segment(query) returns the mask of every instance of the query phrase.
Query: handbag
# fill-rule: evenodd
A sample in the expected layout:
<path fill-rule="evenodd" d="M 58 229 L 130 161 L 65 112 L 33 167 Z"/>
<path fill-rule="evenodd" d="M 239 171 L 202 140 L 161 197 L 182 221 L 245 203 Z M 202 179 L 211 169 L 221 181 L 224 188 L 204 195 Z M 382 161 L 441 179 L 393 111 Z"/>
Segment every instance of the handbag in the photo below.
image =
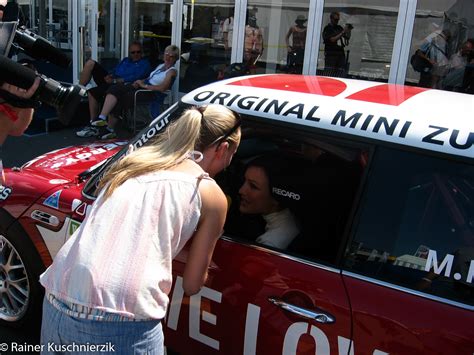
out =
<path fill-rule="evenodd" d="M 410 57 L 410 62 L 414 70 L 418 72 L 426 73 L 430 71 L 432 69 L 433 65 L 430 61 L 419 55 L 419 50 L 418 50 Z"/>

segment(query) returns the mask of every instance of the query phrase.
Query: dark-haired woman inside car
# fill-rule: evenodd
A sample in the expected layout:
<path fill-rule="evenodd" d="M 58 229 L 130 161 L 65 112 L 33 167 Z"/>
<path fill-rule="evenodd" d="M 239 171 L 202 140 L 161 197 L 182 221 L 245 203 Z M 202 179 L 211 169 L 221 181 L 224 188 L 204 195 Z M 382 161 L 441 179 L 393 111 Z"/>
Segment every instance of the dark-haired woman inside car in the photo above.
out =
<path fill-rule="evenodd" d="M 285 164 L 272 157 L 261 156 L 249 162 L 245 170 L 244 183 L 239 189 L 240 201 L 239 209 L 241 213 L 246 214 L 261 215 L 265 221 L 265 232 L 257 237 L 256 241 L 262 244 L 281 249 L 286 249 L 297 235 L 301 231 L 296 218 L 284 202 L 285 199 L 291 199 L 296 196 L 280 185 L 283 180 Z"/>

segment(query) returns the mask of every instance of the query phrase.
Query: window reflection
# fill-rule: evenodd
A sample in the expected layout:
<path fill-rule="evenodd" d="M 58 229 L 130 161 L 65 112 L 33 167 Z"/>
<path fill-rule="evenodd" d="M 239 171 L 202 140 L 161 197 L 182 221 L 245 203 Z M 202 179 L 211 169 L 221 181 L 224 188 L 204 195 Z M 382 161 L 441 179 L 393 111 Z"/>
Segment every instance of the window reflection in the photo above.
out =
<path fill-rule="evenodd" d="M 230 64 L 230 58 L 232 45 L 233 25 L 233 11 L 235 4 L 233 0 L 229 1 L 223 1 L 218 4 L 201 4 L 186 0 L 184 1 L 183 15 L 182 40 L 181 44 L 182 54 L 180 63 L 181 67 L 180 74 L 180 92 L 188 92 L 198 87 L 212 82 L 222 78 L 226 69 Z"/>
<path fill-rule="evenodd" d="M 164 49 L 171 44 L 171 36 L 172 24 L 170 20 L 171 8 L 172 1 L 163 0 L 158 2 L 135 1 L 132 8 L 132 12 L 130 16 L 130 32 L 132 37 L 130 41 L 139 39 L 143 46 L 144 56 L 148 58 L 153 68 L 163 61 Z"/>
<path fill-rule="evenodd" d="M 441 297 L 472 305 L 474 301 L 474 206 L 472 202 L 474 195 L 474 172 L 471 166 L 429 157 L 416 156 L 415 154 L 382 149 L 374 160 L 374 169 L 364 203 L 356 237 L 348 247 L 346 267 L 362 274 Z M 405 166 L 402 172 L 397 166 Z"/>
<path fill-rule="evenodd" d="M 267 1 L 263 3 L 250 0 L 248 4 L 246 19 L 244 51 L 244 62 L 249 66 L 252 73 L 301 73 L 305 53 L 306 29 L 309 5 L 309 0 L 302 1 L 289 5 L 282 6 L 281 2 L 277 2 Z M 258 36 L 251 36 L 253 32 Z"/>
<path fill-rule="evenodd" d="M 324 75 L 375 80 L 387 82 L 389 74 L 399 7 L 399 0 L 377 0 L 369 2 L 363 1 L 340 1 L 337 6 L 331 2 L 325 2 L 317 70 L 318 75 Z"/>
<path fill-rule="evenodd" d="M 468 93 L 474 93 L 473 75 L 474 71 L 474 35 L 473 31 L 474 11 L 474 3 L 470 1 L 442 1 L 436 2 L 420 1 L 417 8 L 410 53 L 410 62 L 407 69 L 406 82 L 408 84 L 431 88 Z"/>

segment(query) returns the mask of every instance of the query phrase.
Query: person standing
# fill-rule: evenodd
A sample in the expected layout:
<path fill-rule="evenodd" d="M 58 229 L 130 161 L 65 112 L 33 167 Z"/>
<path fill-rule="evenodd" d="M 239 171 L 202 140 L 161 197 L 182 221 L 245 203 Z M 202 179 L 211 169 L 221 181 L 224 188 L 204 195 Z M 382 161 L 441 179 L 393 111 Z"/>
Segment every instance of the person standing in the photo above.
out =
<path fill-rule="evenodd" d="M 298 15 L 295 21 L 296 25 L 290 27 L 285 37 L 286 44 L 288 53 L 287 58 L 287 65 L 289 72 L 294 73 L 302 73 L 302 69 L 303 65 L 305 44 L 306 40 L 307 28 L 304 24 L 306 23 L 307 19 L 302 15 Z M 292 43 L 290 47 L 290 38 L 291 36 Z"/>
<path fill-rule="evenodd" d="M 45 289 L 41 335 L 41 344 L 101 344 L 106 341 L 114 345 L 115 352 L 121 354 L 163 354 L 163 335 L 161 321 L 166 315 L 172 283 L 172 261 L 188 241 L 191 241 L 183 276 L 183 291 L 189 296 L 197 293 L 206 281 L 208 269 L 216 243 L 222 233 L 227 209 L 227 198 L 212 177 L 228 166 L 240 142 L 240 118 L 226 107 L 218 104 L 188 109 L 148 146 L 134 150 L 113 165 L 100 182 L 98 197 L 82 224 L 60 250 L 52 264 L 39 278 Z"/>
<path fill-rule="evenodd" d="M 23 89 L 7 83 L 3 83 L 0 87 L 0 147 L 5 141 L 8 135 L 18 136 L 22 134 L 28 127 L 33 117 L 34 112 L 34 108 L 25 101 L 23 103 L 27 105 L 22 105 L 22 100 L 27 100 L 33 96 L 37 89 L 40 83 L 40 79 L 38 76 L 29 89 Z M 15 103 L 4 98 L 4 94 L 18 98 Z"/>
<path fill-rule="evenodd" d="M 441 30 L 437 30 L 426 37 L 420 47 L 418 54 L 419 55 L 430 62 L 432 66 L 429 71 L 420 73 L 420 80 L 418 85 L 423 87 L 438 88 L 447 72 L 449 63 L 448 56 L 448 43 L 451 37 L 451 32 L 447 29 L 443 29 Z"/>
<path fill-rule="evenodd" d="M 330 23 L 325 26 L 323 30 L 323 37 L 325 57 L 325 71 L 331 75 L 336 76 L 344 76 L 346 69 L 346 61 L 344 48 L 348 43 L 351 33 L 351 26 L 346 25 L 344 28 L 338 24 L 340 19 L 340 12 L 331 12 L 330 17 Z"/>
<path fill-rule="evenodd" d="M 256 63 L 261 56 L 263 52 L 263 31 L 257 24 L 256 18 L 254 14 L 250 14 L 247 19 L 247 24 L 245 27 L 244 52 L 244 61 L 249 70 L 251 74 L 255 74 L 256 70 Z"/>
<path fill-rule="evenodd" d="M 233 33 L 234 19 L 233 15 L 232 15 L 225 19 L 225 20 L 223 24 L 223 36 L 224 48 L 226 53 L 226 57 L 230 58 L 230 53 L 232 49 L 232 41 Z"/>
<path fill-rule="evenodd" d="M 28 100 L 34 95 L 40 83 L 40 78 L 37 77 L 30 88 L 26 90 L 4 82 L 0 87 L 0 185 L 4 184 L 4 179 L 2 157 L 2 146 L 8 136 L 17 136 L 22 135 L 32 121 L 34 109 Z M 4 98 L 7 96 L 11 98 L 15 98 L 16 103 Z"/>

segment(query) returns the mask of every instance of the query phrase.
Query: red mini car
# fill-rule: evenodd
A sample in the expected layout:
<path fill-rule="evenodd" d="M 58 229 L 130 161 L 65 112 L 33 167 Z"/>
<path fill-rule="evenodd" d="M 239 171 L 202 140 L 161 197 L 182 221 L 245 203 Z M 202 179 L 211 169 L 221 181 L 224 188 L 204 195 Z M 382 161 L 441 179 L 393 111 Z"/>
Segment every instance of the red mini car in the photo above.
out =
<path fill-rule="evenodd" d="M 38 313 L 42 295 L 37 277 L 50 263 L 61 246 L 80 224 L 94 200 L 97 183 L 106 167 L 126 153 L 128 144 L 144 146 L 190 105 L 223 104 L 240 113 L 243 118 L 243 140 L 231 166 L 216 178 L 229 198 L 229 211 L 224 234 L 217 244 L 205 286 L 195 296 L 185 297 L 182 285 L 182 275 L 187 256 L 186 246 L 174 261 L 174 282 L 167 316 L 163 321 L 167 350 L 182 354 L 461 354 L 472 355 L 474 351 L 474 126 L 472 119 L 474 96 L 413 87 L 337 78 L 294 75 L 263 75 L 229 79 L 200 88 L 184 96 L 179 102 L 154 120 L 130 142 L 120 141 L 67 148 L 41 156 L 21 167 L 6 171 L 6 183 L 0 190 L 0 320 L 15 326 L 30 320 Z M 241 213 L 239 192 L 244 182 L 245 165 L 256 156 L 272 155 L 280 173 L 272 181 L 272 195 L 283 202 L 298 223 L 298 232 L 285 247 L 272 246 L 258 239 L 271 222 L 263 216 Z"/>

